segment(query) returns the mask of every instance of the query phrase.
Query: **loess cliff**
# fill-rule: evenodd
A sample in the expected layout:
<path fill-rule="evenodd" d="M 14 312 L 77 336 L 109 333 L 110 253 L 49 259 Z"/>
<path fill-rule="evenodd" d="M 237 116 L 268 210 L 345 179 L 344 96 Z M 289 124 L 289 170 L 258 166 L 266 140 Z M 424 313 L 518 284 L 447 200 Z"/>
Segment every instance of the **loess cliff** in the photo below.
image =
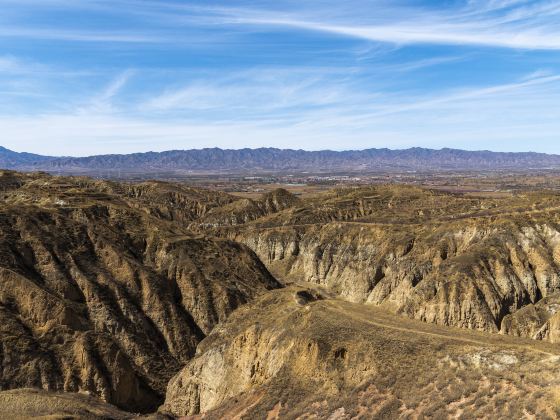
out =
<path fill-rule="evenodd" d="M 453 195 L 407 186 L 380 186 L 375 187 L 339 190 L 299 202 L 283 210 L 274 212 L 240 226 L 229 227 L 225 224 L 210 229 L 217 234 L 247 244 L 275 274 L 286 282 L 301 280 L 323 285 L 350 301 L 380 305 L 394 312 L 432 323 L 555 340 L 555 320 L 544 317 L 532 320 L 533 325 L 513 330 L 510 326 L 511 315 L 560 291 L 560 197 L 553 193 L 535 193 L 499 199 Z M 547 332 L 534 335 L 547 322 Z"/>
<path fill-rule="evenodd" d="M 356 419 L 419 418 L 486 418 L 491 413 L 492 418 L 556 418 L 560 413 L 558 401 L 559 379 L 556 373 L 559 356 L 558 349 L 553 345 L 492 334 L 432 325 L 391 315 L 375 307 L 343 301 L 319 290 L 299 287 L 268 292 L 235 312 L 199 345 L 196 356 L 169 383 L 165 404 L 159 410 L 163 414 L 192 419 L 285 419 L 308 418 Z"/>
<path fill-rule="evenodd" d="M 121 186 L 117 192 L 114 184 L 75 178 L 57 178 L 44 175 L 19 175 L 7 172 L 0 177 L 0 193 L 3 197 L 0 216 L 0 389 L 31 387 L 54 391 L 89 392 L 122 408 L 143 412 L 152 411 L 161 403 L 167 382 L 194 354 L 197 344 L 235 309 L 264 291 L 279 285 L 252 251 L 239 243 L 192 233 L 174 221 L 195 217 L 213 204 L 203 200 L 197 203 L 190 197 L 191 191 L 157 189 L 157 197 L 149 197 L 151 190 L 142 186 Z M 143 198 L 151 204 L 144 207 Z"/>
<path fill-rule="evenodd" d="M 559 417 L 558 351 L 553 343 L 560 342 L 560 195 L 549 191 L 481 196 L 452 194 L 409 186 L 377 186 L 337 189 L 313 196 L 296 196 L 281 188 L 254 199 L 164 182 L 119 183 L 80 177 L 55 177 L 40 173 L 28 174 L 0 171 L 0 388 L 0 416 L 11 417 L 19 404 L 27 409 L 21 416 L 82 416 L 86 418 L 132 418 L 138 413 L 153 413 L 152 418 L 190 416 L 194 418 L 296 418 L 303 415 L 320 418 L 479 417 L 493 411 L 498 418 Z"/>

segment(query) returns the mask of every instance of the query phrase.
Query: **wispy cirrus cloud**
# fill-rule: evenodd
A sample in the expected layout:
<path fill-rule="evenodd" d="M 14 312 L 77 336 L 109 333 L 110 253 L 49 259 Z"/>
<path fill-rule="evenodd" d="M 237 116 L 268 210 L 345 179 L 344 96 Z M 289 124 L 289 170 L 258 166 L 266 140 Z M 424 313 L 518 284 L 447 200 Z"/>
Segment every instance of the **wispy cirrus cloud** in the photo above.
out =
<path fill-rule="evenodd" d="M 525 95 L 529 98 L 535 95 L 535 91 L 529 88 L 543 86 L 549 86 L 556 87 L 556 90 L 550 91 L 550 96 L 545 95 L 545 100 L 549 103 L 553 102 L 555 97 L 559 99 L 560 75 L 543 75 L 543 73 L 537 72 L 512 83 L 508 83 L 486 87 L 478 87 L 467 89 L 461 89 L 455 92 L 444 93 L 440 93 L 426 97 L 418 97 L 412 100 L 400 100 L 402 102 L 385 104 L 377 110 L 373 112 L 364 112 L 360 115 L 348 119 L 353 121 L 364 120 L 396 114 L 407 113 L 424 110 L 435 110 L 447 106 L 455 106 L 468 103 L 480 102 L 482 111 L 482 106 L 484 98 L 492 98 L 497 99 L 515 95 L 518 99 Z M 508 108 L 506 104 L 502 103 L 499 107 L 493 107 L 494 109 L 501 109 Z"/>
<path fill-rule="evenodd" d="M 54 76 L 59 77 L 75 77 L 90 76 L 95 74 L 98 72 L 91 69 L 70 69 L 63 67 L 50 65 L 32 60 L 11 55 L 0 56 L 0 76 L 27 76 L 38 75 L 42 77 L 50 77 Z"/>
<path fill-rule="evenodd" d="M 247 71 L 235 72 L 222 76 L 199 77 L 184 86 L 165 90 L 140 104 L 140 109 L 159 112 L 169 112 L 193 110 L 215 112 L 238 112 L 256 115 L 284 110 L 317 107 L 325 107 L 355 99 L 359 95 L 347 80 L 348 68 L 291 68 L 269 68 Z"/>
<path fill-rule="evenodd" d="M 98 93 L 94 95 L 92 99 L 84 106 L 78 108 L 78 114 L 89 114 L 118 112 L 117 111 L 113 104 L 113 101 L 126 85 L 134 74 L 134 70 L 129 69 L 122 72 L 115 77 Z"/>
<path fill-rule="evenodd" d="M 324 107 L 297 108 L 297 112 L 279 113 L 277 109 L 269 108 L 259 111 L 227 113 L 222 111 L 230 106 L 227 100 L 215 103 L 196 116 L 188 109 L 181 114 L 168 113 L 162 120 L 152 113 L 116 112 L 103 108 L 91 108 L 86 112 L 77 112 L 64 114 L 50 113 L 28 117 L 0 118 L 0 128 L 7 138 L 18 139 L 16 145 L 32 144 L 39 135 L 47 145 L 74 155 L 95 153 L 101 147 L 110 147 L 111 152 L 131 152 L 141 150 L 163 150 L 173 148 L 197 148 L 212 145 L 223 147 L 241 147 L 276 146 L 313 149 L 328 148 L 337 149 L 375 147 L 410 147 L 418 144 L 418 138 L 430 138 L 432 147 L 487 148 L 493 143 L 495 150 L 549 150 L 555 143 L 560 127 L 560 111 L 556 105 L 560 99 L 560 75 L 541 72 L 529 75 L 513 82 L 446 92 L 419 94 L 414 97 L 388 92 L 364 95 L 347 92 Z M 105 90 L 107 96 L 113 99 L 124 85 L 127 76 L 119 75 Z M 209 80 L 206 87 L 212 98 L 220 88 L 217 80 L 215 90 Z M 539 141 L 528 144 L 526 140 L 537 135 Z M 183 104 L 166 104 L 172 106 L 183 108 Z M 247 85 L 247 95 L 253 93 Z M 304 96 L 309 92 L 302 90 L 300 94 Z"/>
<path fill-rule="evenodd" d="M 294 29 L 319 32 L 377 42 L 393 43 L 403 45 L 418 44 L 466 45 L 507 48 L 555 50 L 560 49 L 560 29 L 557 24 L 560 14 L 560 5 L 556 2 L 536 2 L 514 1 L 492 2 L 484 8 L 478 1 L 461 8 L 438 10 L 391 7 L 385 7 L 382 19 L 373 14 L 369 17 L 357 15 L 340 19 L 335 18 L 317 19 L 305 13 L 276 14 L 268 12 L 229 10 L 229 22 L 241 25 L 252 25 Z M 225 9 L 224 16 L 228 13 Z"/>
<path fill-rule="evenodd" d="M 166 38 L 155 34 L 137 33 L 125 31 L 119 32 L 93 31 L 86 31 L 71 29 L 39 28 L 11 27 L 5 26 L 0 28 L 0 37 L 5 38 L 23 38 L 45 40 L 72 41 L 73 42 L 94 42 L 133 43 L 160 43 L 170 41 L 170 38 Z"/>
<path fill-rule="evenodd" d="M 506 149 L 546 148 L 560 152 L 554 141 L 560 131 L 560 25 L 560 2 L 547 0 L 367 1 L 294 0 L 197 2 L 173 0 L 0 0 L 0 45 L 4 55 L 0 56 L 0 128 L 6 146 L 48 153 L 82 154 L 209 146 L 238 147 L 266 145 L 283 147 L 334 148 L 436 146 Z"/>
<path fill-rule="evenodd" d="M 335 113 L 339 123 L 344 117 L 347 124 L 390 115 L 434 109 L 455 104 L 514 94 L 525 95 L 528 101 L 536 92 L 533 88 L 544 86 L 560 88 L 560 75 L 546 70 L 538 70 L 510 82 L 483 86 L 452 88 L 420 94 L 407 91 L 395 91 L 387 88 L 382 84 L 370 86 L 367 92 L 362 91 L 361 83 L 354 78 L 345 77 L 344 69 L 323 74 L 320 69 L 315 69 L 316 74 L 304 69 L 299 72 L 292 70 L 263 69 L 256 71 L 239 73 L 222 78 L 210 77 L 195 80 L 183 87 L 176 87 L 151 96 L 137 106 L 139 112 L 156 112 L 174 115 L 187 115 L 192 111 L 198 111 L 198 117 L 227 120 L 233 114 L 236 120 L 272 119 L 276 116 L 282 116 L 293 122 L 293 115 L 302 120 L 311 115 L 317 115 L 317 120 L 329 125 Z M 462 57 L 439 57 L 431 60 L 420 60 L 393 67 L 388 66 L 380 71 L 405 72 L 442 62 L 451 62 Z M 557 98 L 558 90 L 554 89 L 549 91 L 552 98 Z"/>
<path fill-rule="evenodd" d="M 11 56 L 0 56 L 0 73 L 10 73 L 16 71 L 21 71 L 24 67 L 21 61 Z"/>
<path fill-rule="evenodd" d="M 19 3 L 24 11 L 33 6 L 39 9 L 56 8 L 63 10 L 88 9 L 102 15 L 127 17 L 129 23 L 119 31 L 108 31 L 102 28 L 93 28 L 87 31 L 64 27 L 31 27 L 24 22 L 16 26 L 4 25 L 0 30 L 0 37 L 27 38 L 81 42 L 152 43 L 189 43 L 198 30 L 204 30 L 206 36 L 211 36 L 210 30 L 229 28 L 236 32 L 252 31 L 258 27 L 260 31 L 273 30 L 304 30 L 369 41 L 400 45 L 423 44 L 480 46 L 521 49 L 560 50 L 560 29 L 557 23 L 560 18 L 560 5 L 557 1 L 543 0 L 532 1 L 520 0 L 476 0 L 439 4 L 433 7 L 395 2 L 364 2 L 351 0 L 343 5 L 332 2 L 305 2 L 300 4 L 281 0 L 264 9 L 245 4 L 236 6 L 232 3 L 195 4 L 173 1 L 165 1 L 97 0 L 89 2 L 70 2 L 62 0 L 50 0 L 46 2 L 35 0 L 16 1 L 2 0 L 0 4 L 6 3 L 16 11 Z"/>

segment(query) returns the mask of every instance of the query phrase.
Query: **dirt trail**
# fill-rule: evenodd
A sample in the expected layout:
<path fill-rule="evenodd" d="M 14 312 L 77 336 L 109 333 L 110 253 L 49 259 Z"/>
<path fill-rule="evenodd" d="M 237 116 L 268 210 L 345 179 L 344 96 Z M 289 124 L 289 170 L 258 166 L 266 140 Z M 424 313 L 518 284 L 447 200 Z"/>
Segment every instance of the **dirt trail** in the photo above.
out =
<path fill-rule="evenodd" d="M 515 343 L 516 337 L 497 335 L 494 338 L 491 333 L 487 333 L 488 339 L 486 340 L 459 336 L 459 334 L 467 335 L 473 332 L 469 330 L 461 330 L 456 328 L 448 327 L 446 332 L 438 332 L 426 331 L 426 329 L 435 327 L 430 324 L 427 324 L 390 314 L 384 313 L 383 317 L 394 317 L 395 322 L 417 323 L 419 328 L 400 326 L 394 325 L 389 322 L 375 321 L 365 318 L 364 313 L 357 314 L 356 308 L 349 308 L 348 305 L 357 305 L 338 300 L 328 300 L 332 305 L 331 307 L 345 316 L 350 317 L 358 321 L 379 327 L 414 334 L 440 338 L 442 339 L 462 342 L 486 347 L 490 346 L 495 347 L 506 347 L 519 349 L 542 354 L 552 357 L 556 357 L 560 356 L 560 349 L 554 353 L 537 348 L 542 342 L 535 341 L 535 347 L 529 344 Z M 367 311 L 374 315 L 373 308 L 364 308 L 364 312 Z M 498 337 L 500 341 L 509 341 L 505 343 L 495 342 Z"/>

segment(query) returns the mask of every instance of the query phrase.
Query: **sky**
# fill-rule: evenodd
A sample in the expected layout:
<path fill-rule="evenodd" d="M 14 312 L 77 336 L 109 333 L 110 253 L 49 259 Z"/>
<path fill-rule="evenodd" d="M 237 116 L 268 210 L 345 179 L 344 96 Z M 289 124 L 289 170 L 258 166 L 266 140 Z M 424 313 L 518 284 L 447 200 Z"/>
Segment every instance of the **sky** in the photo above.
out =
<path fill-rule="evenodd" d="M 13 150 L 52 155 L 76 156 L 217 147 L 237 149 L 247 147 L 274 147 L 312 150 L 416 147 L 560 153 L 560 1 L 488 0 L 436 1 L 362 0 L 189 1 L 161 0 L 0 0 L 0 145 Z"/>

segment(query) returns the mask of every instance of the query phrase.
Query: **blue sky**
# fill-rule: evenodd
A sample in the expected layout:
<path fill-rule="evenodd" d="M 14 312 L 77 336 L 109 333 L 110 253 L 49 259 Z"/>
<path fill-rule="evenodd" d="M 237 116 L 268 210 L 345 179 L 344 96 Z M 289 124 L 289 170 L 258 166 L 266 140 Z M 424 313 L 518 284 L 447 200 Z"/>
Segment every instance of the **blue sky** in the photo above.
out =
<path fill-rule="evenodd" d="M 55 155 L 82 155 L 212 147 L 236 148 L 270 146 L 288 148 L 344 150 L 376 147 L 405 148 L 414 146 L 560 153 L 560 1 L 487 0 L 441 1 L 358 0 L 336 1 L 312 0 L 243 1 L 79 0 L 0 0 L 0 145 L 16 150 Z"/>

